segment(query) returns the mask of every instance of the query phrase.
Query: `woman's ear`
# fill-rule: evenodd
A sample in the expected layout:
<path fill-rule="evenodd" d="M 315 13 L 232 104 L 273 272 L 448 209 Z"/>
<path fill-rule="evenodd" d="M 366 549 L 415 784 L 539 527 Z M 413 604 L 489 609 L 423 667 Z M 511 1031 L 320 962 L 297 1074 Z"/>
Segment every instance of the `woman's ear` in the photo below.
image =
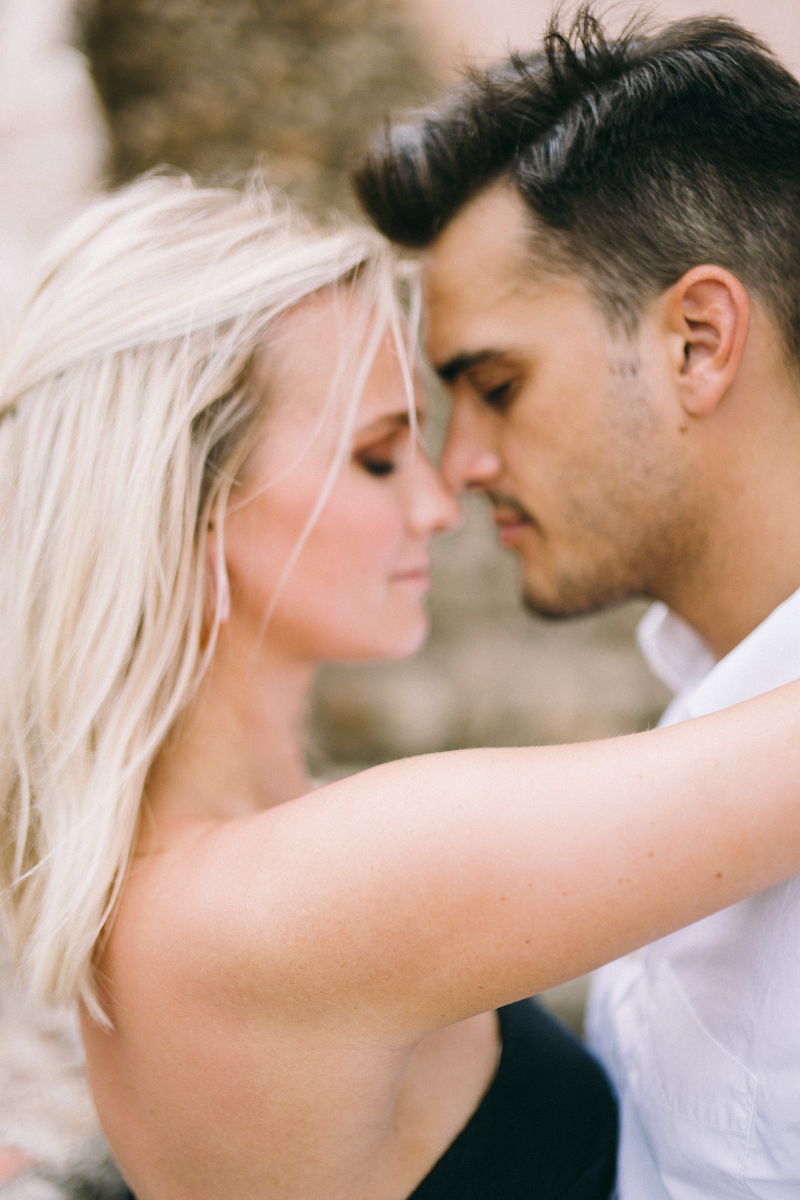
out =
<path fill-rule="evenodd" d="M 705 264 L 688 271 L 666 294 L 666 315 L 674 351 L 675 381 L 683 409 L 688 416 L 699 417 L 712 412 L 733 383 L 741 362 L 749 329 L 750 303 L 747 291 L 735 276 L 725 269 Z"/>
<path fill-rule="evenodd" d="M 209 632 L 216 618 L 222 627 L 229 619 L 231 606 L 229 581 L 225 563 L 220 554 L 215 522 L 213 518 L 209 523 L 206 545 L 206 601 L 204 621 L 204 628 Z"/>

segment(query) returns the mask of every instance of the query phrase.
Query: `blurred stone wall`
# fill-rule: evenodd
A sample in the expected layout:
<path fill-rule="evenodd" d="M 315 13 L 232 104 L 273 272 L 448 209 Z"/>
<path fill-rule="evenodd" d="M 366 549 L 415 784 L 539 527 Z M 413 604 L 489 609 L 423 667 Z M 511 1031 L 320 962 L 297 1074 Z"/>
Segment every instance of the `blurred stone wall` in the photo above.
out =
<path fill-rule="evenodd" d="M 353 208 L 345 173 L 370 130 L 392 110 L 418 103 L 434 94 L 437 84 L 421 50 L 422 39 L 400 5 L 390 0 L 91 0 L 83 9 L 80 34 L 109 124 L 111 142 L 107 174 L 112 185 L 166 163 L 202 179 L 230 181 L 262 163 L 271 179 L 312 209 Z"/>

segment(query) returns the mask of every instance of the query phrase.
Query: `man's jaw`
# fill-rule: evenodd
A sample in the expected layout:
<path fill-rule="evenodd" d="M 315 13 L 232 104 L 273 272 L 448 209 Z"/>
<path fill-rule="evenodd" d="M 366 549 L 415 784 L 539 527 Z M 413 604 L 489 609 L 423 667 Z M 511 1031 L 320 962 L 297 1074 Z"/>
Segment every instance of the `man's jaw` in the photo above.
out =
<path fill-rule="evenodd" d="M 558 572 L 548 588 L 530 579 L 523 582 L 523 603 L 530 612 L 547 619 L 557 621 L 599 612 L 624 600 L 631 594 L 631 590 L 612 577 L 604 579 L 602 573 L 573 575 Z M 504 546 L 514 550 L 523 561 L 523 578 L 530 566 L 526 561 L 526 547 L 518 545 L 527 530 L 542 535 L 541 524 L 515 498 L 507 494 L 487 490 L 486 494 L 492 506 L 494 522 L 498 530 L 498 540 Z M 542 550 L 542 536 L 535 539 L 537 552 Z"/>

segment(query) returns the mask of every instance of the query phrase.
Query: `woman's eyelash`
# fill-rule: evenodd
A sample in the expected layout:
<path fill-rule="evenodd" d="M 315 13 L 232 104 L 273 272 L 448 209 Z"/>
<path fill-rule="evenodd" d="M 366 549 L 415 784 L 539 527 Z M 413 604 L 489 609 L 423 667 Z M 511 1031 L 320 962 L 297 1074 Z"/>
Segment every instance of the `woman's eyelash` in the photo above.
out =
<path fill-rule="evenodd" d="M 395 463 L 389 459 L 373 459 L 365 457 L 361 459 L 361 464 L 366 471 L 370 474 L 379 477 L 383 477 L 392 473 L 395 469 Z"/>

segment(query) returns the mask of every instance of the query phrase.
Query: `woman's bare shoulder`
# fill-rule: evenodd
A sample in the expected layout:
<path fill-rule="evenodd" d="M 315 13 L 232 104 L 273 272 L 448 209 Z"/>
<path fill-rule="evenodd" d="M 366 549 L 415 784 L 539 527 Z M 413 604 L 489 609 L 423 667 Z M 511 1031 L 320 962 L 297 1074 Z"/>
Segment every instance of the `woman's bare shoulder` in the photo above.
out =
<path fill-rule="evenodd" d="M 269 810 L 256 816 L 224 821 L 179 823 L 141 841 L 132 861 L 126 884 L 99 967 L 103 978 L 113 981 L 116 994 L 142 990 L 144 976 L 148 987 L 180 995 L 185 1003 L 195 996 L 203 1002 L 242 1007 L 257 1002 L 259 1009 L 281 1004 L 281 981 L 286 973 L 286 956 L 290 952 L 294 970 L 301 973 L 304 953 L 299 883 L 286 858 L 295 859 L 283 812 Z"/>

